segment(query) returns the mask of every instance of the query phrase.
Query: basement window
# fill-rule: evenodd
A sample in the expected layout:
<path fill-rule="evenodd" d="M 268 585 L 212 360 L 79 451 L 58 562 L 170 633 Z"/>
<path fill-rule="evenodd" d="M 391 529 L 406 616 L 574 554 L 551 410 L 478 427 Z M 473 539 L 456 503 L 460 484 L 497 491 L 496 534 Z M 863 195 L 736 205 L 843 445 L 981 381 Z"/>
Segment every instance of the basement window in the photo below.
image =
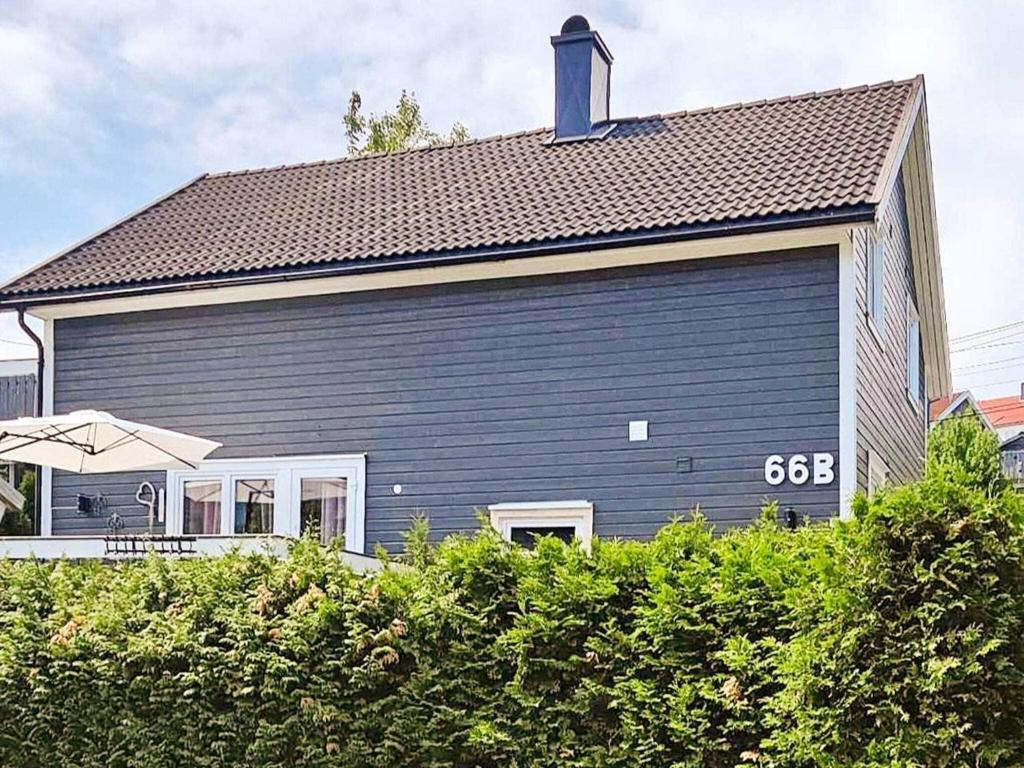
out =
<path fill-rule="evenodd" d="M 543 536 L 551 535 L 568 543 L 577 538 L 588 551 L 593 533 L 593 505 L 586 501 L 553 501 L 547 502 L 503 503 L 490 505 L 488 509 L 492 526 L 507 540 L 531 549 L 535 547 L 537 539 Z"/>
<path fill-rule="evenodd" d="M 269 535 L 298 536 L 312 530 L 324 544 L 341 540 L 346 550 L 361 552 L 364 546 L 365 457 L 361 455 L 337 455 L 332 456 L 292 457 L 205 461 L 195 471 L 168 471 L 167 476 L 167 534 L 174 535 L 220 536 Z"/>

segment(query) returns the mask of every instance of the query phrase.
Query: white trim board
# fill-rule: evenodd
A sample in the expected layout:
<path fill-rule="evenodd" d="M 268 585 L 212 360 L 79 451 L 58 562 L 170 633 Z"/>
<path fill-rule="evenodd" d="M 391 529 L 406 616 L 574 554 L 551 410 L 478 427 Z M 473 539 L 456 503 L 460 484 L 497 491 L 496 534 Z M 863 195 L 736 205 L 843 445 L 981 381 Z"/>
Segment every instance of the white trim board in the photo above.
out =
<path fill-rule="evenodd" d="M 852 515 L 851 503 L 857 489 L 857 301 L 856 285 L 857 278 L 854 242 L 855 232 L 851 230 L 839 246 L 839 505 L 840 519 L 849 519 Z"/>
<path fill-rule="evenodd" d="M 593 503 L 583 500 L 563 501 L 499 503 L 488 506 L 491 525 L 508 541 L 512 541 L 512 529 L 516 527 L 572 527 L 583 548 L 589 553 L 593 536 Z"/>
<path fill-rule="evenodd" d="M 222 287 L 197 287 L 158 294 L 97 299 L 63 304 L 41 304 L 30 307 L 29 314 L 46 319 L 68 318 L 197 306 L 356 292 L 457 282 L 511 278 L 592 270 L 834 245 L 840 243 L 850 225 L 831 225 L 801 229 L 701 239 L 653 245 L 584 251 L 566 254 L 526 257 L 477 263 L 406 269 L 340 276 L 286 280 Z"/>
<path fill-rule="evenodd" d="M 42 415 L 53 415 L 54 409 L 55 366 L 54 361 L 54 321 L 50 319 L 44 319 L 43 328 L 43 347 L 44 361 L 42 391 Z M 40 536 L 47 537 L 52 535 L 53 504 L 52 481 L 53 471 L 51 467 L 41 467 L 39 476 L 41 508 L 39 516 L 40 520 Z"/>

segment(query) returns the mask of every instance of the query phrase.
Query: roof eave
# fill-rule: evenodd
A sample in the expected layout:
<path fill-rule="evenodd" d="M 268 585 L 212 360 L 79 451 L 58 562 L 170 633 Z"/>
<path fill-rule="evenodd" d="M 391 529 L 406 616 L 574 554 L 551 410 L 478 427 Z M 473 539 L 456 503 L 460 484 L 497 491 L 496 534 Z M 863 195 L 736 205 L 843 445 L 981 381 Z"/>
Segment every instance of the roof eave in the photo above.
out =
<path fill-rule="evenodd" d="M 210 288 L 318 278 L 413 268 L 429 267 L 629 247 L 823 226 L 868 223 L 875 220 L 876 207 L 872 202 L 855 205 L 758 218 L 659 229 L 490 248 L 481 248 L 344 262 L 300 268 L 262 270 L 205 277 L 97 287 L 78 290 L 43 291 L 5 296 L 0 290 L 0 309 L 14 309 Z"/>

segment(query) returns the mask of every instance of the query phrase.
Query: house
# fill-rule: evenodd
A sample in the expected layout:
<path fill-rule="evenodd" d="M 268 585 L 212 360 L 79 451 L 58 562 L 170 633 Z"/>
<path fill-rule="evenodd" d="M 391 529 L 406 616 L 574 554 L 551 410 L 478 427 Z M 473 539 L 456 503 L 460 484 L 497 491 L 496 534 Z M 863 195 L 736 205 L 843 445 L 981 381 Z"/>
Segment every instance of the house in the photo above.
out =
<path fill-rule="evenodd" d="M 0 421 L 33 415 L 36 401 L 36 359 L 10 359 L 0 361 Z M 23 464 L 0 460 L 0 522 L 3 522 L 6 513 L 13 509 L 21 509 L 25 500 L 18 489 L 28 468 Z"/>
<path fill-rule="evenodd" d="M 957 392 L 930 402 L 930 418 L 933 426 L 950 418 L 976 418 L 999 438 L 1004 473 L 1017 485 L 1024 487 L 1024 383 L 1019 396 L 1010 396 L 977 401 L 969 391 Z"/>
<path fill-rule="evenodd" d="M 1022 384 L 1020 394 L 983 400 L 979 404 L 981 409 L 986 415 L 1001 440 L 1005 441 L 1016 437 L 1024 431 L 1024 384 Z"/>
<path fill-rule="evenodd" d="M 1004 472 L 1018 487 L 1024 487 L 1024 384 L 1021 384 L 1020 394 L 980 401 L 980 407 L 992 424 L 1001 442 L 1000 447 Z"/>
<path fill-rule="evenodd" d="M 934 399 L 929 404 L 929 424 L 934 426 L 941 422 L 951 418 L 960 418 L 975 417 L 988 429 L 995 433 L 997 429 L 983 408 L 968 389 L 952 393 L 946 396 Z"/>
<path fill-rule="evenodd" d="M 42 527 L 45 535 L 104 536 L 116 511 L 121 535 L 148 530 L 148 508 L 135 497 L 146 481 L 162 496 L 157 532 L 173 536 L 294 535 L 313 522 L 325 537 L 343 536 L 348 550 L 398 549 L 414 515 L 427 515 L 436 536 L 477 527 L 482 512 L 509 538 L 529 542 L 531 533 L 644 537 L 696 505 L 718 526 L 748 522 L 768 497 L 801 518 L 847 515 L 854 492 L 917 477 L 923 469 L 928 401 L 950 393 L 950 371 L 923 78 L 685 112 L 626 118 L 610 112 L 611 53 L 582 17 L 572 17 L 552 40 L 555 66 L 555 127 L 400 153 L 201 176 L 0 287 L 0 309 L 25 312 L 44 321 L 44 410 L 59 413 L 88 408 L 217 440 L 224 445 L 196 470 L 89 476 L 43 471 Z"/>
<path fill-rule="evenodd" d="M 35 359 L 10 359 L 0 361 L 0 420 L 5 420 L 34 415 L 36 399 L 36 378 L 37 364 Z M 0 481 L 5 481 L 16 488 L 19 484 L 26 467 L 20 464 L 0 460 Z"/>

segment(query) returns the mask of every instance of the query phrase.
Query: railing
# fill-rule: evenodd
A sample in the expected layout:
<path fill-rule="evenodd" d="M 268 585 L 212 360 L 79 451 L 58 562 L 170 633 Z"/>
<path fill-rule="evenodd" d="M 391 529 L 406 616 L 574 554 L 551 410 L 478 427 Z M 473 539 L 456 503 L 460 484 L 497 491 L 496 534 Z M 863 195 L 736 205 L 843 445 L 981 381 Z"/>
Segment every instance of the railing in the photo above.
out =
<path fill-rule="evenodd" d="M 57 559 L 89 559 L 112 560 L 133 559 L 146 556 L 151 552 L 170 557 L 191 557 L 216 556 L 235 551 L 244 554 L 259 553 L 282 557 L 287 554 L 291 539 L 278 535 L 192 536 L 171 536 L 140 534 L 119 534 L 103 536 L 76 535 L 39 537 L 0 537 L 0 558 L 52 560 Z M 375 557 L 353 552 L 344 551 L 339 554 L 344 562 L 360 573 L 381 569 L 382 563 Z"/>
<path fill-rule="evenodd" d="M 1017 485 L 1024 485 L 1024 450 L 1010 450 L 1002 452 L 1002 466 L 1004 475 Z"/>

